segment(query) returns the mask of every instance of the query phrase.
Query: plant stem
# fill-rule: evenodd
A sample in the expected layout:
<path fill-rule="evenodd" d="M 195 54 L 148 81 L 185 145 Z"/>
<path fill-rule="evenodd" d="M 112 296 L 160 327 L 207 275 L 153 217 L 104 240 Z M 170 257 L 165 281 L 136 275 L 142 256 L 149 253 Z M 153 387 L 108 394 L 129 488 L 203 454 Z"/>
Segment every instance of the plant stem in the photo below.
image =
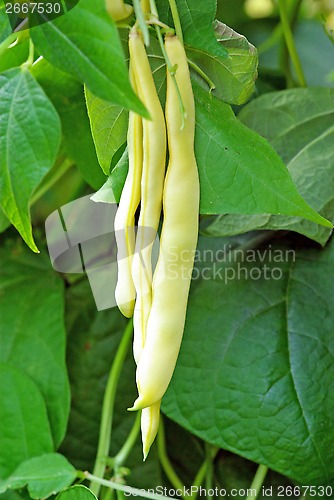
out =
<path fill-rule="evenodd" d="M 257 51 L 259 55 L 264 53 L 268 50 L 269 50 L 276 45 L 275 44 L 279 42 L 281 38 L 282 34 L 282 28 L 281 24 L 278 24 L 272 32 L 270 36 L 265 40 L 257 46 Z"/>
<path fill-rule="evenodd" d="M 290 57 L 293 65 L 295 69 L 299 84 L 302 87 L 307 87 L 307 85 L 303 71 L 298 54 L 296 48 L 292 31 L 290 25 L 289 19 L 286 7 L 285 0 L 278 0 L 278 4 L 279 8 L 281 23 L 285 40 Z"/>
<path fill-rule="evenodd" d="M 210 91 L 214 90 L 216 87 L 216 85 L 214 83 L 204 71 L 195 63 L 188 58 L 187 59 L 188 63 L 190 67 L 194 69 L 204 80 L 208 85 L 210 87 Z"/>
<path fill-rule="evenodd" d="M 112 461 L 115 469 L 122 466 L 125 462 L 137 440 L 140 431 L 141 419 L 141 412 L 137 412 L 135 420 L 132 428 L 125 442 L 120 450 L 117 454 Z"/>
<path fill-rule="evenodd" d="M 268 471 L 268 467 L 264 465 L 260 464 L 257 470 L 250 487 L 250 490 L 257 490 L 256 491 L 256 493 L 255 498 L 252 494 L 252 491 L 251 492 L 249 496 L 247 496 L 246 500 L 256 500 L 256 499 L 260 493 L 261 488 L 263 484 Z"/>
<path fill-rule="evenodd" d="M 99 438 L 97 453 L 93 474 L 95 476 L 103 478 L 105 473 L 107 458 L 109 453 L 111 432 L 115 397 L 120 375 L 128 350 L 132 336 L 132 331 L 133 325 L 131 319 L 127 324 L 118 348 L 111 368 L 103 402 Z M 93 482 L 90 486 L 95 495 L 98 496 L 101 486 L 104 483 Z"/>
<path fill-rule="evenodd" d="M 145 46 L 149 46 L 150 40 L 148 27 L 146 23 L 144 15 L 141 7 L 140 0 L 133 0 L 133 6 L 138 23 L 143 35 L 144 42 Z"/>
<path fill-rule="evenodd" d="M 168 0 L 171 11 L 174 24 L 177 37 L 178 37 L 182 44 L 183 44 L 183 36 L 181 24 L 180 19 L 178 12 L 177 5 L 175 0 Z"/>
<path fill-rule="evenodd" d="M 169 459 L 167 454 L 165 438 L 164 425 L 163 418 L 161 418 L 160 421 L 159 429 L 157 437 L 157 444 L 158 454 L 159 460 L 164 471 L 167 477 L 175 489 L 179 489 L 183 492 L 184 486 L 173 467 Z"/>
<path fill-rule="evenodd" d="M 170 497 L 153 493 L 149 491 L 146 491 L 142 489 L 139 489 L 128 486 L 123 485 L 115 482 L 102 479 L 88 472 L 82 472 L 78 471 L 78 475 L 81 477 L 83 474 L 86 479 L 90 480 L 91 484 L 99 484 L 100 486 L 104 486 L 130 494 L 134 496 L 147 498 L 153 500 L 175 500 Z"/>

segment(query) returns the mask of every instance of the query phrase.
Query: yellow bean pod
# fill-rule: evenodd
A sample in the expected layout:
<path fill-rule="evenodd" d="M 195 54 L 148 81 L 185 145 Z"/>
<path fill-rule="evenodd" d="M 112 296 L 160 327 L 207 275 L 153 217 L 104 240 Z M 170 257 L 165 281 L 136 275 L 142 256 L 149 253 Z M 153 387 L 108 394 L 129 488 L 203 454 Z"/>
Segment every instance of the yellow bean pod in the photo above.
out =
<path fill-rule="evenodd" d="M 112 18 L 115 22 L 125 19 L 130 16 L 133 10 L 132 6 L 124 3 L 123 0 L 106 0 L 106 9 L 108 13 Z"/>
<path fill-rule="evenodd" d="M 146 328 L 152 301 L 152 246 L 158 227 L 161 212 L 166 156 L 166 128 L 164 115 L 157 92 L 146 52 L 142 38 L 137 31 L 130 32 L 129 44 L 130 60 L 133 61 L 133 69 L 138 95 L 150 114 L 151 120 L 143 119 L 143 165 L 141 183 L 141 204 L 135 253 L 133 258 L 132 273 L 137 295 L 134 313 L 134 341 L 133 348 L 135 360 L 138 364 L 146 337 Z M 141 424 L 144 460 L 145 460 L 158 431 L 160 411 L 160 401 L 142 411 Z"/>
<path fill-rule="evenodd" d="M 141 7 L 144 14 L 146 14 L 150 13 L 150 4 L 149 0 L 141 0 Z"/>
<path fill-rule="evenodd" d="M 183 45 L 176 36 L 167 36 L 165 43 L 166 51 L 172 65 L 176 67 L 176 80 L 186 114 L 182 114 L 175 84 L 169 72 L 167 72 L 167 96 L 165 112 L 169 147 L 169 162 L 164 186 L 163 201 L 163 210 L 164 216 L 160 244 L 160 253 L 153 280 L 152 304 L 147 325 L 145 344 L 137 368 L 137 384 L 139 396 L 131 410 L 137 410 L 150 406 L 160 401 L 170 382 L 178 356 L 184 328 L 191 276 L 198 235 L 199 195 L 199 186 L 198 171 L 194 153 L 195 109 L 188 64 Z"/>
<path fill-rule="evenodd" d="M 129 122 L 127 140 L 129 160 L 129 168 L 128 173 L 121 197 L 114 224 L 116 241 L 118 250 L 117 256 L 118 268 L 118 277 L 115 292 L 115 297 L 117 305 L 124 316 L 131 317 L 133 313 L 136 294 L 132 276 L 132 262 L 135 246 L 134 217 L 140 201 L 141 191 L 140 187 L 143 157 L 143 141 L 142 119 L 138 114 L 130 111 L 129 116 Z M 130 63 L 130 77 L 134 90 L 136 91 L 132 67 Z"/>

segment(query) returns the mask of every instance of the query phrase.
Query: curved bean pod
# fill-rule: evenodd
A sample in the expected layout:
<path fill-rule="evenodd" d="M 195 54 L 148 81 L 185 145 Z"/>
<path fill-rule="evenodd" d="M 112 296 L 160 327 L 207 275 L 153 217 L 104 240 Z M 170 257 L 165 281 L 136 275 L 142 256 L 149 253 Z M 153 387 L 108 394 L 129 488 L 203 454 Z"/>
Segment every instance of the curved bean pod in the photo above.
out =
<path fill-rule="evenodd" d="M 119 21 L 126 18 L 130 16 L 133 10 L 132 6 L 124 3 L 123 0 L 106 0 L 106 9 L 108 13 L 112 18 L 115 22 Z"/>
<path fill-rule="evenodd" d="M 131 409 L 136 410 L 144 408 L 160 401 L 168 386 L 174 370 L 183 334 L 193 262 L 198 235 L 199 195 L 199 183 L 197 166 L 194 153 L 195 109 L 188 65 L 183 45 L 176 36 L 166 36 L 165 47 L 171 64 L 177 68 L 175 76 L 186 113 L 183 118 L 175 84 L 171 76 L 167 71 L 167 96 L 165 112 L 167 127 L 169 150 L 169 163 L 164 186 L 163 203 L 164 216 L 160 244 L 160 254 L 153 280 L 152 304 L 147 325 L 146 340 L 137 368 L 137 383 L 139 396 Z M 185 260 L 181 259 L 185 252 L 190 257 Z"/>

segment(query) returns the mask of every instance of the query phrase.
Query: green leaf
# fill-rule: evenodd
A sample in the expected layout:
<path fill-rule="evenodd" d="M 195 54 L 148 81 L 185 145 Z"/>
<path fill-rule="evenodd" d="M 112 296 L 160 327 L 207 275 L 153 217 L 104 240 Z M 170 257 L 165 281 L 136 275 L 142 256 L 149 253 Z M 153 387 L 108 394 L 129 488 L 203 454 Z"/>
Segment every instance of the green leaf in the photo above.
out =
<path fill-rule="evenodd" d="M 216 87 L 213 91 L 213 95 L 218 98 L 232 104 L 243 104 L 248 100 L 254 91 L 254 87 L 257 76 L 257 70 L 258 60 L 256 48 L 243 36 L 239 34 L 224 24 L 217 21 L 215 28 L 216 35 L 219 41 L 227 50 L 229 57 L 225 58 L 219 57 L 191 47 L 187 47 L 187 54 L 191 61 L 197 64 L 212 81 Z M 207 85 L 197 73 L 193 71 L 192 76 L 207 89 Z"/>
<path fill-rule="evenodd" d="M 334 478 L 334 451 L 331 444 L 334 438 L 334 400 L 327 395 L 334 393 L 333 339 L 334 317 L 332 313 L 332 296 L 334 273 L 334 240 L 325 249 L 293 251 L 290 247 L 269 245 L 261 250 L 247 243 L 234 254 L 229 252 L 231 240 L 200 238 L 182 347 L 173 380 L 164 400 L 163 409 L 169 417 L 207 441 L 269 467 L 303 484 L 328 484 Z"/>
<path fill-rule="evenodd" d="M 28 494 L 25 490 L 19 492 L 14 490 L 9 490 L 4 493 L 5 494 L 0 494 L 0 500 L 30 500 L 30 496 Z"/>
<path fill-rule="evenodd" d="M 274 148 L 284 160 L 290 172 L 291 176 L 303 198 L 325 217 L 334 220 L 334 152 L 332 146 L 334 139 L 334 129 L 333 125 L 334 113 L 334 89 L 318 88 L 310 89 L 298 89 L 276 92 L 265 95 L 253 101 L 242 110 L 239 117 L 246 125 L 268 139 Z M 209 227 L 209 232 L 215 235 L 226 236 L 256 229 L 286 229 L 296 231 L 324 245 L 327 241 L 331 234 L 331 230 L 300 218 L 279 216 L 261 215 L 256 215 L 245 217 L 229 214 L 221 217 Z"/>
<path fill-rule="evenodd" d="M 0 43 L 3 41 L 11 34 L 12 30 L 9 21 L 8 17 L 5 10 L 5 6 L 1 1 L 0 6 Z"/>
<path fill-rule="evenodd" d="M 25 241 L 34 252 L 38 251 L 33 239 L 29 211 L 29 200 L 32 193 L 54 162 L 60 144 L 60 124 L 58 116 L 54 108 L 43 91 L 27 70 L 11 69 L 0 75 L 0 206 L 8 218 L 20 233 Z"/>
<path fill-rule="evenodd" d="M 229 57 L 224 47 L 217 42 L 214 33 L 213 25 L 215 18 L 217 4 L 216 0 L 176 0 L 177 8 L 179 14 L 185 45 L 201 50 L 218 57 Z M 166 20 L 169 25 L 173 25 L 171 13 L 168 8 L 168 1 L 162 2 L 161 11 L 159 7 L 159 12 Z"/>
<path fill-rule="evenodd" d="M 34 382 L 23 370 L 2 362 L 0 362 L 0 380 L 1 394 L 0 417 L 0 447 L 1 451 L 0 458 L 0 478 L 4 479 L 14 471 L 20 463 L 29 458 L 45 453 L 53 452 L 53 443 L 44 400 L 38 387 Z"/>
<path fill-rule="evenodd" d="M 96 499 L 96 497 L 93 492 L 92 493 L 89 489 L 82 485 L 76 485 L 72 487 L 61 493 L 57 496 L 57 500 L 92 500 Z"/>
<path fill-rule="evenodd" d="M 87 87 L 85 90 L 86 100 L 91 129 L 99 162 L 104 174 L 109 175 L 110 171 L 111 161 L 117 150 L 123 145 L 126 138 L 128 123 L 128 113 L 122 108 L 109 102 L 103 100 L 93 95 Z"/>
<path fill-rule="evenodd" d="M 1 338 L 0 361 L 18 367 L 32 379 L 40 391 L 45 401 L 55 446 L 59 445 L 65 434 L 69 409 L 69 390 L 65 362 L 65 333 L 63 321 L 63 282 L 51 268 L 48 257 L 36 256 L 18 247 L 0 249 L 0 324 Z M 14 423 L 10 431 L 17 435 Z M 38 453 L 53 451 L 48 449 L 40 449 Z M 37 424 L 35 432 L 39 432 Z"/>
<path fill-rule="evenodd" d="M 93 188 L 98 189 L 105 181 L 105 177 L 101 171 L 97 158 L 94 145 L 92 138 L 86 107 L 82 85 L 76 80 L 66 73 L 56 68 L 44 59 L 33 66 L 31 71 L 33 75 L 42 87 L 54 105 L 61 119 L 63 134 L 63 143 L 69 156 L 75 163 L 83 177 Z"/>
<path fill-rule="evenodd" d="M 316 213 L 303 199 L 299 194 L 282 160 L 266 140 L 236 119 L 230 107 L 221 101 L 213 98 L 196 85 L 195 87 L 197 126 L 195 142 L 195 151 L 199 170 L 201 186 L 201 200 L 200 205 L 201 213 L 208 214 L 228 213 L 249 214 L 264 213 L 292 215 L 303 217 L 317 223 L 328 227 L 332 227 L 328 221 Z"/>
<path fill-rule="evenodd" d="M 66 458 L 59 454 L 54 453 L 52 454 L 46 454 L 32 458 L 22 463 L 9 478 L 0 485 L 0 492 L 6 491 L 6 489 L 20 489 L 27 485 L 29 493 L 32 499 L 48 498 L 50 496 L 69 486 L 76 479 L 76 471 Z"/>
<path fill-rule="evenodd" d="M 34 43 L 39 52 L 52 64 L 62 70 L 69 73 L 87 86 L 93 93 L 101 98 L 135 111 L 147 117 L 145 108 L 134 93 L 130 84 L 121 44 L 116 26 L 106 13 L 103 0 L 81 0 L 78 5 L 65 15 L 45 24 L 33 28 L 31 34 Z"/>

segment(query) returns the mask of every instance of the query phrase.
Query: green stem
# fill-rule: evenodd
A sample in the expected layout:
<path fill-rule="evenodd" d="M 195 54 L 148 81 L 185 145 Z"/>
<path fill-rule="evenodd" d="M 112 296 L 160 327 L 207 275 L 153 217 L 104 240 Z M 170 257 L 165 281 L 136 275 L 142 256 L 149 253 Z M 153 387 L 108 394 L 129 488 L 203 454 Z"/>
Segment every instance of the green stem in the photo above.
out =
<path fill-rule="evenodd" d="M 153 493 L 152 492 L 123 485 L 115 482 L 102 479 L 88 472 L 82 472 L 78 471 L 78 476 L 82 477 L 83 474 L 86 479 L 90 480 L 91 484 L 99 484 L 100 486 L 104 486 L 130 494 L 137 497 L 142 497 L 153 500 L 175 500 L 170 497 Z"/>
<path fill-rule="evenodd" d="M 175 28 L 176 34 L 183 45 L 183 36 L 181 24 L 179 15 L 176 2 L 175 0 L 168 0 L 171 11 L 174 24 Z"/>
<path fill-rule="evenodd" d="M 25 63 L 22 64 L 22 67 L 25 68 L 29 69 L 33 64 L 34 62 L 34 45 L 31 39 L 29 39 L 29 52 L 28 57 Z"/>
<path fill-rule="evenodd" d="M 102 478 L 104 477 L 108 455 L 109 453 L 111 433 L 115 396 L 121 372 L 130 344 L 132 337 L 132 331 L 133 325 L 131 319 L 127 325 L 118 348 L 111 368 L 103 402 L 99 437 L 97 453 L 93 475 Z M 90 486 L 95 495 L 98 497 L 102 483 L 94 481 Z"/>
<path fill-rule="evenodd" d="M 307 87 L 307 85 L 301 64 L 296 48 L 293 35 L 291 28 L 287 10 L 286 7 L 285 0 L 278 0 L 278 4 L 279 8 L 281 23 L 285 40 L 290 57 L 293 65 L 295 69 L 299 84 L 302 87 Z"/>
<path fill-rule="evenodd" d="M 135 420 L 132 428 L 125 442 L 120 450 L 117 454 L 112 460 L 113 466 L 115 469 L 120 467 L 124 464 L 137 440 L 140 431 L 141 419 L 141 412 L 137 412 Z"/>
<path fill-rule="evenodd" d="M 210 91 L 214 90 L 216 87 L 216 85 L 214 83 L 204 71 L 195 63 L 188 58 L 187 59 L 188 63 L 190 67 L 194 69 L 204 80 L 208 85 L 210 87 Z"/>
<path fill-rule="evenodd" d="M 179 489 L 183 492 L 184 486 L 182 482 L 175 471 L 168 457 L 166 447 L 164 427 L 163 417 L 161 416 L 158 434 L 157 437 L 157 444 L 158 454 L 159 460 L 164 471 L 167 477 L 175 489 Z"/>
<path fill-rule="evenodd" d="M 246 500 L 256 500 L 260 493 L 260 491 L 266 477 L 268 471 L 268 467 L 264 465 L 260 464 L 258 468 L 251 484 L 250 489 L 251 491 L 249 496 L 247 496 Z M 256 490 L 256 496 L 252 495 L 252 490 Z"/>

